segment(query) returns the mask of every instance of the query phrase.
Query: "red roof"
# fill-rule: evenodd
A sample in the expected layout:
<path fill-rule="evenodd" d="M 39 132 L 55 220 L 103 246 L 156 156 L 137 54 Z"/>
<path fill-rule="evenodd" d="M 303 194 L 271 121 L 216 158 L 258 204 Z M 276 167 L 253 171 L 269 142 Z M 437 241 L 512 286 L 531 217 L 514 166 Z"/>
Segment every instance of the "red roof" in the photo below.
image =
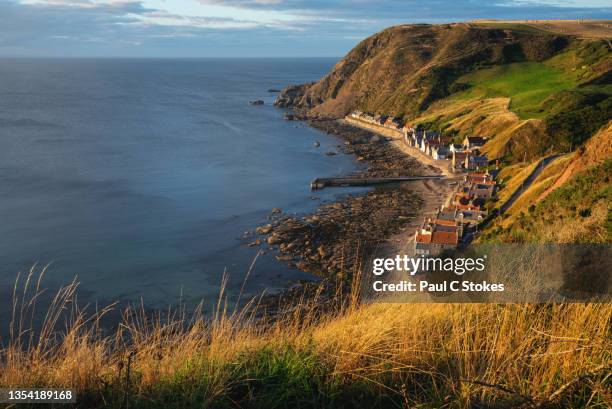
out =
<path fill-rule="evenodd" d="M 458 241 L 458 234 L 455 232 L 433 231 L 435 232 L 432 234 L 431 243 L 437 244 L 450 245 L 457 245 Z"/>
<path fill-rule="evenodd" d="M 437 219 L 433 221 L 436 224 L 450 226 L 456 226 L 456 222 L 452 220 L 445 220 Z"/>
<path fill-rule="evenodd" d="M 481 174 L 477 174 L 471 173 L 466 175 L 466 179 L 469 181 L 477 181 L 490 180 L 491 178 L 491 176 L 483 173 Z"/>
<path fill-rule="evenodd" d="M 418 243 L 430 243 L 432 238 L 431 234 L 423 234 L 417 233 L 415 241 Z"/>

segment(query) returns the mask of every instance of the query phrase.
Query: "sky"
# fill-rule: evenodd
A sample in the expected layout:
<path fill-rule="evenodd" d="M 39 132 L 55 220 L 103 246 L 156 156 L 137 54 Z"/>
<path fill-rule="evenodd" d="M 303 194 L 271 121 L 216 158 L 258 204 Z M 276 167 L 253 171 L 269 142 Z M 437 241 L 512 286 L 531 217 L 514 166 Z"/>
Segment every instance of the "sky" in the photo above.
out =
<path fill-rule="evenodd" d="M 337 57 L 343 55 L 364 38 L 389 26 L 407 23 L 438 23 L 485 19 L 612 19 L 612 2 L 608 0 L 341 0 L 334 1 L 322 0 L 0 0 L 0 57 L 246 57 Z"/>

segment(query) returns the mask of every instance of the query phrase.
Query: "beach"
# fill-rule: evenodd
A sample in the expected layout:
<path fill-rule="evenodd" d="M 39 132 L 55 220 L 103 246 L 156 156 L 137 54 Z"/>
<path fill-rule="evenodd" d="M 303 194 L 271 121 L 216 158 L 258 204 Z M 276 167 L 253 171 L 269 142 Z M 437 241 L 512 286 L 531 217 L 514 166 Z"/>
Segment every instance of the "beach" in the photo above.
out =
<path fill-rule="evenodd" d="M 326 299 L 338 294 L 340 288 L 349 291 L 356 275 L 369 274 L 373 257 L 392 257 L 398 254 L 412 254 L 412 242 L 414 233 L 426 217 L 439 209 L 452 189 L 452 179 L 443 178 L 390 184 L 380 186 L 362 194 L 349 194 L 334 202 L 322 204 L 314 213 L 300 216 L 271 213 L 269 223 L 258 228 L 260 234 L 254 236 L 257 243 L 277 253 L 277 259 L 295 268 L 314 274 L 320 280 L 313 282 L 306 281 L 283 292 L 274 299 L 280 308 L 300 294 L 321 295 Z M 345 144 L 340 145 L 343 153 L 353 155 L 368 166 L 351 176 L 370 177 L 394 177 L 424 175 L 450 175 L 446 169 L 448 162 L 427 160 L 404 144 L 403 140 L 379 134 L 371 130 L 357 127 L 342 120 L 308 120 L 308 124 L 316 129 L 341 139 Z"/>

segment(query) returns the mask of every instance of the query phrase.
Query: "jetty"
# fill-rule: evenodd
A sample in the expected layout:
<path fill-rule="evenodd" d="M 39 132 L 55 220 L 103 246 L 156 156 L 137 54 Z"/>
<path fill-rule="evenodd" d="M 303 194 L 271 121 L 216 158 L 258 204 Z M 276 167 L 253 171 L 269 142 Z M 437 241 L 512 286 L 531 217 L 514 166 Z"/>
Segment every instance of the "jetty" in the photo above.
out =
<path fill-rule="evenodd" d="M 382 177 L 378 178 L 374 177 L 343 177 L 321 178 L 317 178 L 312 181 L 310 186 L 311 190 L 315 190 L 333 186 L 339 187 L 348 186 L 364 186 L 411 181 L 434 179 L 442 179 L 444 176 L 436 175 L 424 175 L 422 176 L 390 177 Z"/>

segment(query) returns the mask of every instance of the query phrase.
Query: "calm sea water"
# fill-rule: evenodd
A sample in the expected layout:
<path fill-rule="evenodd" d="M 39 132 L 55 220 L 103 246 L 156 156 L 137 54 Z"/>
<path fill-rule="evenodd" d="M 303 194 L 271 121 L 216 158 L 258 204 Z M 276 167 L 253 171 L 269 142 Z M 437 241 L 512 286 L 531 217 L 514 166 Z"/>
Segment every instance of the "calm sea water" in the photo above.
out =
<path fill-rule="evenodd" d="M 347 173 L 359 165 L 348 155 L 328 157 L 323 154 L 341 142 L 310 128 L 282 119 L 283 111 L 270 106 L 275 96 L 266 90 L 318 79 L 335 63 L 330 59 L 237 60 L 0 60 L 0 298 L 7 302 L 17 272 L 28 270 L 34 263 L 51 264 L 44 285 L 51 287 L 69 282 L 77 275 L 86 298 L 100 301 L 144 299 L 148 306 L 162 307 L 176 302 L 179 296 L 188 301 L 216 298 L 223 270 L 230 272 L 230 287 L 236 290 L 257 251 L 239 239 L 243 232 L 264 223 L 272 207 L 299 213 L 311 211 L 320 203 L 311 199 L 309 183 L 314 177 Z M 252 292 L 283 287 L 305 276 L 265 255 L 255 265 L 248 289 Z M 248 100 L 264 99 L 266 106 L 249 106 Z M 317 194 L 327 201 L 338 190 Z"/>

